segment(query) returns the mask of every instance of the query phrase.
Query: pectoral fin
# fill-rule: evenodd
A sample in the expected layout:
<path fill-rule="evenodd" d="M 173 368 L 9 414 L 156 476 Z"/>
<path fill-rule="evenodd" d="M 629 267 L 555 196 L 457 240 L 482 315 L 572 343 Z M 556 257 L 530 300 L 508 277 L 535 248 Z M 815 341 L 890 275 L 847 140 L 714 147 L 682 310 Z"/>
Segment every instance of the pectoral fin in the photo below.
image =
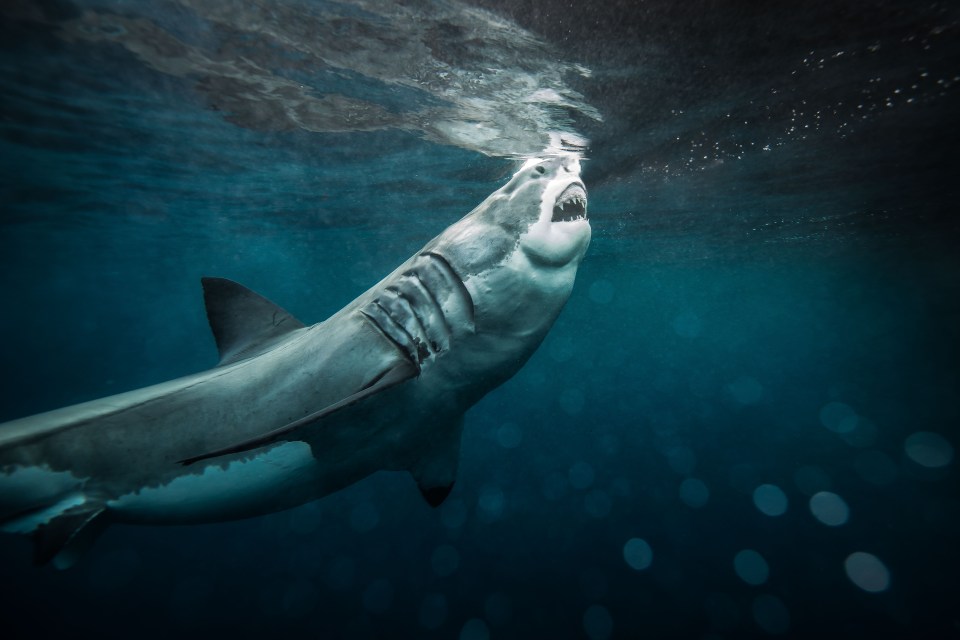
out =
<path fill-rule="evenodd" d="M 434 444 L 410 471 L 417 483 L 422 495 L 430 506 L 437 507 L 442 504 L 451 492 L 457 476 L 462 435 L 463 417 L 459 416 L 453 423 L 445 424 L 435 431 L 436 437 Z"/>
<path fill-rule="evenodd" d="M 200 455 L 181 460 L 178 463 L 186 466 L 202 460 L 255 449 L 279 440 L 286 439 L 294 432 L 305 427 L 316 424 L 336 412 L 415 377 L 418 373 L 417 367 L 408 361 L 402 361 L 378 377 L 365 388 L 327 407 L 281 427 L 267 432 L 260 436 L 242 441 L 235 444 Z"/>
<path fill-rule="evenodd" d="M 33 534 L 34 548 L 34 564 L 43 565 L 51 561 L 59 570 L 71 567 L 91 545 L 106 525 L 106 519 L 102 517 L 104 512 L 104 504 L 97 502 L 88 502 L 76 505 L 37 528 Z"/>

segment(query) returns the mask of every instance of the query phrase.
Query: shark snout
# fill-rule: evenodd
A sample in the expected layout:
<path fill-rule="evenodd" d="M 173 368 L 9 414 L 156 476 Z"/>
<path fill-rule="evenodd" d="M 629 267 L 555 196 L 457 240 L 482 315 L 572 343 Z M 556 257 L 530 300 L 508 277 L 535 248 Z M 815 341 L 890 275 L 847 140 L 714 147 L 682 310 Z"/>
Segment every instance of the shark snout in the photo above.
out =
<path fill-rule="evenodd" d="M 560 156 L 561 165 L 564 170 L 571 173 L 580 174 L 580 166 L 579 157 L 572 154 Z"/>

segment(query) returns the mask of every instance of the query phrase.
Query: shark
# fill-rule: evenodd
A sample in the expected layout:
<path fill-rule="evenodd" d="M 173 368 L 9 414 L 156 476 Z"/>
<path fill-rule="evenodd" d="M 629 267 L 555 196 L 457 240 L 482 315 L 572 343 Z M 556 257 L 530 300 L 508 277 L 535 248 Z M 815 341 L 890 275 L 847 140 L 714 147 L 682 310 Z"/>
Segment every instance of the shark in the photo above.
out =
<path fill-rule="evenodd" d="M 233 281 L 221 278 L 201 279 L 207 315 L 220 357 L 215 368 L 166 382 L 0 424 L 0 531 L 32 536 L 34 563 L 73 566 L 109 523 L 158 524 L 209 523 L 252 517 L 298 506 L 336 492 L 379 471 L 409 472 L 429 505 L 440 506 L 456 482 L 465 412 L 486 394 L 512 377 L 539 347 L 567 301 L 592 235 L 579 156 L 567 153 L 526 160 L 508 182 L 367 291 L 326 320 L 308 326 L 271 301 Z"/>

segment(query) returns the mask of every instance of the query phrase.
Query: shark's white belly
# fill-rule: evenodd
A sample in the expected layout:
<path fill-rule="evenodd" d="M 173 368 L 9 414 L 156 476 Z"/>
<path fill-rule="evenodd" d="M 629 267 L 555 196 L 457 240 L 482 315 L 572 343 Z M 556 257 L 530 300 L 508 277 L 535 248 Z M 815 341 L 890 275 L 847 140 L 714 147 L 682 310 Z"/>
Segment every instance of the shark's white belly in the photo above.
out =
<path fill-rule="evenodd" d="M 182 475 L 163 485 L 143 488 L 108 501 L 105 505 L 117 520 L 127 522 L 154 523 L 182 523 L 212 521 L 248 517 L 291 507 L 319 497 L 323 481 L 321 470 L 307 443 L 301 441 L 285 442 L 243 460 L 234 460 L 222 465 L 208 465 L 199 473 Z"/>

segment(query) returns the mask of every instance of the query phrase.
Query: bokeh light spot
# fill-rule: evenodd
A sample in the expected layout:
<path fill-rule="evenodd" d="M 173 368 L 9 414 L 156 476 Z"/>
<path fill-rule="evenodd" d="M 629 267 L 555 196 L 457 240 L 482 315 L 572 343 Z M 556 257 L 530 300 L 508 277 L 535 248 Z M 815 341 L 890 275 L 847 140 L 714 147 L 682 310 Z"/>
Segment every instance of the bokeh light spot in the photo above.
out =
<path fill-rule="evenodd" d="M 773 595 L 765 594 L 756 597 L 753 602 L 752 613 L 755 623 L 765 632 L 772 635 L 780 635 L 786 633 L 790 626 L 790 618 L 788 609 L 780 599 Z"/>
<path fill-rule="evenodd" d="M 585 510 L 591 516 L 595 518 L 603 518 L 608 516 L 612 509 L 612 500 L 607 492 L 600 490 L 593 490 L 586 495 L 584 501 Z"/>
<path fill-rule="evenodd" d="M 837 433 L 846 433 L 853 430 L 857 425 L 857 413 L 848 405 L 841 402 L 830 402 L 823 406 L 820 411 L 820 422 L 827 428 Z"/>
<path fill-rule="evenodd" d="M 444 577 L 450 576 L 456 572 L 460 563 L 460 555 L 456 548 L 448 544 L 439 546 L 435 549 L 431 557 L 431 564 L 435 573 L 439 576 Z"/>
<path fill-rule="evenodd" d="M 613 621 L 608 609 L 600 605 L 593 605 L 586 610 L 583 616 L 583 625 L 584 629 L 591 640 L 605 640 L 610 637 L 613 629 Z"/>
<path fill-rule="evenodd" d="M 497 441 L 500 446 L 507 449 L 513 449 L 519 446 L 522 441 L 522 432 L 519 426 L 514 423 L 508 422 L 501 425 L 497 431 Z"/>
<path fill-rule="evenodd" d="M 494 522 L 502 517 L 505 506 L 505 497 L 503 492 L 498 486 L 492 485 L 486 485 L 481 490 L 478 502 L 478 516 L 484 521 L 488 523 Z"/>
<path fill-rule="evenodd" d="M 467 621 L 462 628 L 459 636 L 459 640 L 488 640 L 490 636 L 489 629 L 484 621 L 476 618 Z"/>
<path fill-rule="evenodd" d="M 737 553 L 734 559 L 734 567 L 737 574 L 744 582 L 750 585 L 757 586 L 763 584 L 767 581 L 769 574 L 769 565 L 760 553 L 750 549 L 745 549 Z"/>
<path fill-rule="evenodd" d="M 653 552 L 651 547 L 644 539 L 638 538 L 633 538 L 628 540 L 623 549 L 623 555 L 626 562 L 631 568 L 638 571 L 646 569 L 651 565 L 653 557 Z"/>
<path fill-rule="evenodd" d="M 773 517 L 782 515 L 786 512 L 788 505 L 788 500 L 786 495 L 780 488 L 775 485 L 769 484 L 762 484 L 755 489 L 753 493 L 753 501 L 758 510 L 767 515 Z"/>
<path fill-rule="evenodd" d="M 447 601 L 445 595 L 435 593 L 425 595 L 421 603 L 419 614 L 419 619 L 420 623 L 424 628 L 432 630 L 437 629 L 445 622 L 447 615 Z"/>
<path fill-rule="evenodd" d="M 954 454 L 953 446 L 941 435 L 933 432 L 921 431 L 911 435 L 906 439 L 904 447 L 907 455 L 912 461 L 924 467 L 931 468 L 938 468 L 947 466 L 952 462 Z"/>
<path fill-rule="evenodd" d="M 832 526 L 839 526 L 845 524 L 849 518 L 849 508 L 844 500 L 836 494 L 824 490 L 813 495 L 810 500 L 809 505 L 811 511 L 815 518 L 825 525 Z"/>
<path fill-rule="evenodd" d="M 588 295 L 591 300 L 598 304 L 608 304 L 613 300 L 615 293 L 615 287 L 609 280 L 603 279 L 598 279 L 591 284 L 589 290 Z"/>
<path fill-rule="evenodd" d="M 864 552 L 854 552 L 846 558 L 844 565 L 847 576 L 855 585 L 867 592 L 876 593 L 884 591 L 889 587 L 890 581 L 889 571 L 882 561 L 872 554 Z"/>

